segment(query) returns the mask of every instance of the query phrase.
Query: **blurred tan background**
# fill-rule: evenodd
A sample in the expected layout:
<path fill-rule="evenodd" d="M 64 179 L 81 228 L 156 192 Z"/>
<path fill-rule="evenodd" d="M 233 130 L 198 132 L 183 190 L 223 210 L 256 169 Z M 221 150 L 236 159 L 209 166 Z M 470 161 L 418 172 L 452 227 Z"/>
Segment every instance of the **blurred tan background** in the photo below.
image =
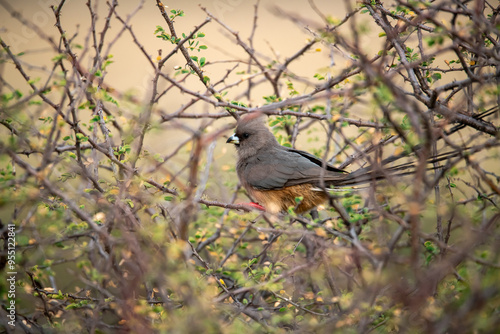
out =
<path fill-rule="evenodd" d="M 257 28 L 254 40 L 254 48 L 270 60 L 274 59 L 283 60 L 297 52 L 311 35 L 304 27 L 276 14 L 276 7 L 314 22 L 321 22 L 321 18 L 314 12 L 308 0 L 278 1 L 263 1 L 259 4 Z M 168 9 L 183 9 L 186 16 L 176 18 L 177 34 L 189 33 L 193 27 L 202 23 L 207 15 L 200 7 L 204 7 L 218 18 L 240 34 L 241 39 L 247 43 L 253 25 L 255 1 L 231 0 L 216 0 L 212 1 L 164 1 Z M 132 90 L 137 94 L 143 95 L 148 92 L 152 70 L 145 57 L 133 43 L 132 38 L 127 31 L 109 51 L 114 57 L 105 79 L 107 83 L 122 92 Z M 19 21 L 12 17 L 2 6 L 0 10 L 1 36 L 14 53 L 28 52 L 23 58 L 25 62 L 49 67 L 53 53 L 32 30 L 22 26 Z M 166 54 L 173 48 L 172 44 L 158 39 L 154 34 L 157 25 L 167 28 L 154 0 L 148 0 L 129 22 L 134 32 L 152 59 L 156 58 L 160 49 Z M 199 55 L 205 56 L 207 61 L 222 60 L 247 59 L 242 49 L 235 44 L 233 38 L 216 23 L 212 22 L 201 29 L 207 36 L 202 40 L 209 48 Z M 53 5 L 58 5 L 59 1 L 42 0 L 38 1 L 19 1 L 5 0 L 1 2 L 10 7 L 50 36 L 58 43 L 58 32 L 54 24 L 54 15 L 49 7 Z M 74 42 L 84 45 L 89 42 L 90 13 L 85 1 L 67 1 L 64 5 L 62 13 L 62 25 L 68 36 L 79 33 Z M 307 60 L 298 62 L 290 67 L 293 71 L 310 79 L 316 72 L 330 63 L 327 50 L 311 50 L 306 54 Z M 322 13 L 341 19 L 345 16 L 344 0 L 320 1 L 316 0 L 315 4 Z M 116 11 L 124 20 L 142 4 L 138 1 L 120 1 Z M 105 1 L 92 1 L 92 6 L 97 8 L 98 18 L 97 26 L 101 29 L 109 8 Z M 107 41 L 113 40 L 123 26 L 113 18 Z M 175 66 L 185 66 L 185 61 L 179 56 L 175 61 L 169 61 L 164 72 L 172 71 Z M 207 67 L 207 75 L 216 78 L 224 73 L 218 73 L 218 66 Z M 335 59 L 336 67 L 343 68 L 345 64 L 345 59 Z M 18 75 L 9 71 L 2 75 Z M 228 68 L 227 64 L 223 64 L 223 68 Z M 240 66 L 239 70 L 247 70 Z"/>
<path fill-rule="evenodd" d="M 258 3 L 258 20 L 253 42 L 259 58 L 265 66 L 273 61 L 283 62 L 303 47 L 313 35 L 305 26 L 310 23 L 312 32 L 324 23 L 313 7 L 324 15 L 340 21 L 346 14 L 345 2 L 341 0 L 328 1 L 290 0 L 271 1 L 263 0 Z M 2 0 L 0 8 L 0 35 L 15 54 L 25 53 L 20 59 L 32 78 L 41 77 L 40 85 L 50 73 L 56 52 L 31 29 L 23 25 L 18 18 L 11 16 L 17 13 L 31 25 L 52 39 L 56 45 L 60 43 L 60 35 L 55 24 L 54 14 L 50 6 L 58 6 L 60 1 L 51 0 L 29 1 Z M 140 102 L 139 109 L 120 103 L 118 109 L 136 113 L 147 105 L 151 97 L 151 89 L 154 70 L 129 33 L 114 16 L 105 40 L 103 51 L 113 55 L 111 66 L 107 67 L 104 83 L 114 89 L 114 95 L 118 92 L 132 95 Z M 254 22 L 256 1 L 232 0 L 214 0 L 210 1 L 164 1 L 169 10 L 182 9 L 186 15 L 175 18 L 175 27 L 178 35 L 190 33 L 194 27 L 203 23 L 207 16 L 203 7 L 239 34 L 240 38 L 247 44 Z M 157 38 L 154 33 L 157 26 L 162 26 L 168 33 L 168 28 L 154 0 L 141 1 L 119 1 L 115 11 L 124 21 L 132 14 L 129 24 L 151 60 L 156 61 L 160 49 L 163 57 L 175 47 L 171 43 Z M 215 83 L 240 61 L 246 61 L 250 58 L 235 42 L 235 38 L 214 21 L 200 29 L 206 36 L 199 41 L 209 48 L 200 52 L 194 51 L 190 54 L 206 58 L 208 63 L 203 72 Z M 69 39 L 76 35 L 72 44 L 80 44 L 82 49 L 73 48 L 86 71 L 91 69 L 94 54 L 90 12 L 85 1 L 66 1 L 62 7 L 61 24 Z M 289 67 L 294 74 L 316 84 L 315 73 L 340 72 L 348 65 L 348 59 L 336 51 L 332 59 L 330 46 L 318 43 Z M 187 133 L 181 133 L 164 123 L 159 130 L 151 132 L 146 139 L 146 147 L 149 151 L 167 155 L 186 139 Z M 245 83 L 230 89 L 224 99 L 237 99 L 254 106 L 265 104 L 262 97 L 274 94 L 271 85 L 266 83 L 252 89 L 251 101 L 247 101 L 240 95 L 249 86 Z M 193 97 L 171 90 L 155 107 L 168 114 L 174 112 Z M 0 75 L 13 86 L 27 94 L 31 89 L 12 64 L 0 64 Z M 97 27 L 95 36 L 98 40 L 110 7 L 103 0 L 89 2 L 96 14 Z M 234 150 L 220 138 L 217 144 L 216 157 L 223 157 L 228 166 L 234 164 Z M 186 62 L 180 52 L 166 63 L 163 72 L 173 77 L 176 67 L 185 68 Z M 229 84 L 239 82 L 242 76 L 234 73 L 248 70 L 248 65 L 240 63 L 224 83 Z M 222 112 L 205 103 L 199 103 L 188 110 L 189 113 Z M 196 77 L 188 78 L 187 87 L 204 93 L 205 89 Z M 297 83 L 295 87 L 299 93 L 311 92 L 313 85 Z M 298 148 L 307 149 L 319 145 L 299 138 Z M 278 10 L 299 18 L 301 22 L 294 22 L 288 17 L 278 14 Z M 184 120 L 186 124 L 196 128 L 200 120 Z M 288 90 L 284 86 L 281 92 L 283 99 L 288 97 Z M 231 119 L 216 122 L 217 127 Z M 108 50 L 108 42 L 117 41 Z M 372 42 L 366 44 L 367 49 L 373 47 Z M 158 87 L 167 87 L 164 80 Z M 342 28 L 349 34 L 349 26 Z M 168 135 L 169 146 L 164 144 Z M 324 136 L 321 130 L 318 136 Z"/>

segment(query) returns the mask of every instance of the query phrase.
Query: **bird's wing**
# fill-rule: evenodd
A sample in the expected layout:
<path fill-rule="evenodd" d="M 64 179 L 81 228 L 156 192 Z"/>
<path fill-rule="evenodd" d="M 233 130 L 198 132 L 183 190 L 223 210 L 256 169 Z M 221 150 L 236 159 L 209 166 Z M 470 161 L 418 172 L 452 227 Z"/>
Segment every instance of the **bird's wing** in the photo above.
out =
<path fill-rule="evenodd" d="M 298 150 L 290 148 L 287 148 L 288 151 L 296 153 L 307 159 L 317 165 L 321 167 L 322 167 L 322 165 L 323 161 L 315 156 L 305 151 Z M 337 168 L 328 163 L 326 165 L 326 170 L 341 173 L 348 173 L 345 171 Z"/>
<path fill-rule="evenodd" d="M 261 152 L 246 163 L 242 171 L 243 177 L 249 185 L 257 189 L 267 190 L 280 189 L 284 187 L 307 183 L 318 184 L 320 179 L 321 171 L 321 161 L 308 153 L 279 147 Z M 344 177 L 344 172 L 329 165 L 330 168 L 325 172 L 324 180 L 339 179 Z"/>

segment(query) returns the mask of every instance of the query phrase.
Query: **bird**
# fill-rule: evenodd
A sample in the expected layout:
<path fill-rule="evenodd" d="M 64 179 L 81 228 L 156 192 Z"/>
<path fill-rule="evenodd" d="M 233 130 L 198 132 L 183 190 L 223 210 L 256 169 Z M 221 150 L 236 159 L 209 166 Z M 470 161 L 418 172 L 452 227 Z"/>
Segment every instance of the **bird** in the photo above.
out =
<path fill-rule="evenodd" d="M 274 214 L 286 212 L 290 207 L 294 207 L 297 214 L 302 214 L 311 210 L 328 200 L 330 187 L 350 187 L 383 179 L 389 176 L 401 176 L 414 174 L 415 165 L 411 163 L 388 167 L 386 165 L 398 159 L 398 157 L 385 158 L 380 165 L 384 166 L 383 170 L 372 166 L 363 167 L 351 172 L 337 168 L 307 152 L 280 145 L 268 127 L 264 124 L 263 115 L 259 113 L 251 113 L 239 118 L 235 132 L 225 142 L 235 144 L 238 156 L 236 167 L 237 174 L 241 184 L 256 203 L 249 204 L 256 208 Z M 458 153 L 454 152 L 437 155 L 427 160 L 427 163 L 436 163 L 447 159 Z M 436 169 L 433 165 L 429 170 Z"/>
<path fill-rule="evenodd" d="M 256 207 L 262 206 L 266 211 L 274 214 L 287 211 L 289 207 L 294 207 L 296 213 L 300 214 L 309 211 L 326 201 L 329 197 L 325 190 L 326 186 L 347 185 L 353 177 L 346 171 L 339 169 L 307 152 L 280 145 L 270 130 L 265 126 L 262 116 L 255 113 L 243 116 L 239 120 L 234 134 L 227 139 L 227 143 L 233 143 L 236 147 L 238 157 L 236 167 L 237 174 L 240 182 L 252 199 L 256 200 L 258 204 Z"/>

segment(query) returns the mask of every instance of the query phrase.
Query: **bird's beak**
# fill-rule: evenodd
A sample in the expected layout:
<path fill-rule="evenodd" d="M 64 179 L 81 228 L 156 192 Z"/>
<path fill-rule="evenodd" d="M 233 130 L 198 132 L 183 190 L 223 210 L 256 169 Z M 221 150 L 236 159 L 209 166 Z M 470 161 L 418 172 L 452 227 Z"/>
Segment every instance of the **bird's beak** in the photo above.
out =
<path fill-rule="evenodd" d="M 239 138 L 235 135 L 237 134 L 232 134 L 234 135 L 230 136 L 226 142 L 227 143 L 232 143 L 236 145 L 239 145 L 240 143 Z"/>

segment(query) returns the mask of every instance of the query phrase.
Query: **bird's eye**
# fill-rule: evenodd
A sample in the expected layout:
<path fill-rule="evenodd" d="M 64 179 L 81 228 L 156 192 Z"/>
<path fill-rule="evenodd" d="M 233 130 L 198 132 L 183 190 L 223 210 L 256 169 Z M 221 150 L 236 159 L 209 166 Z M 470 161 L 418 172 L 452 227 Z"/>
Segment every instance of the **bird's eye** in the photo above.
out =
<path fill-rule="evenodd" d="M 242 137 L 245 139 L 249 137 L 251 135 L 248 133 L 243 133 Z"/>

